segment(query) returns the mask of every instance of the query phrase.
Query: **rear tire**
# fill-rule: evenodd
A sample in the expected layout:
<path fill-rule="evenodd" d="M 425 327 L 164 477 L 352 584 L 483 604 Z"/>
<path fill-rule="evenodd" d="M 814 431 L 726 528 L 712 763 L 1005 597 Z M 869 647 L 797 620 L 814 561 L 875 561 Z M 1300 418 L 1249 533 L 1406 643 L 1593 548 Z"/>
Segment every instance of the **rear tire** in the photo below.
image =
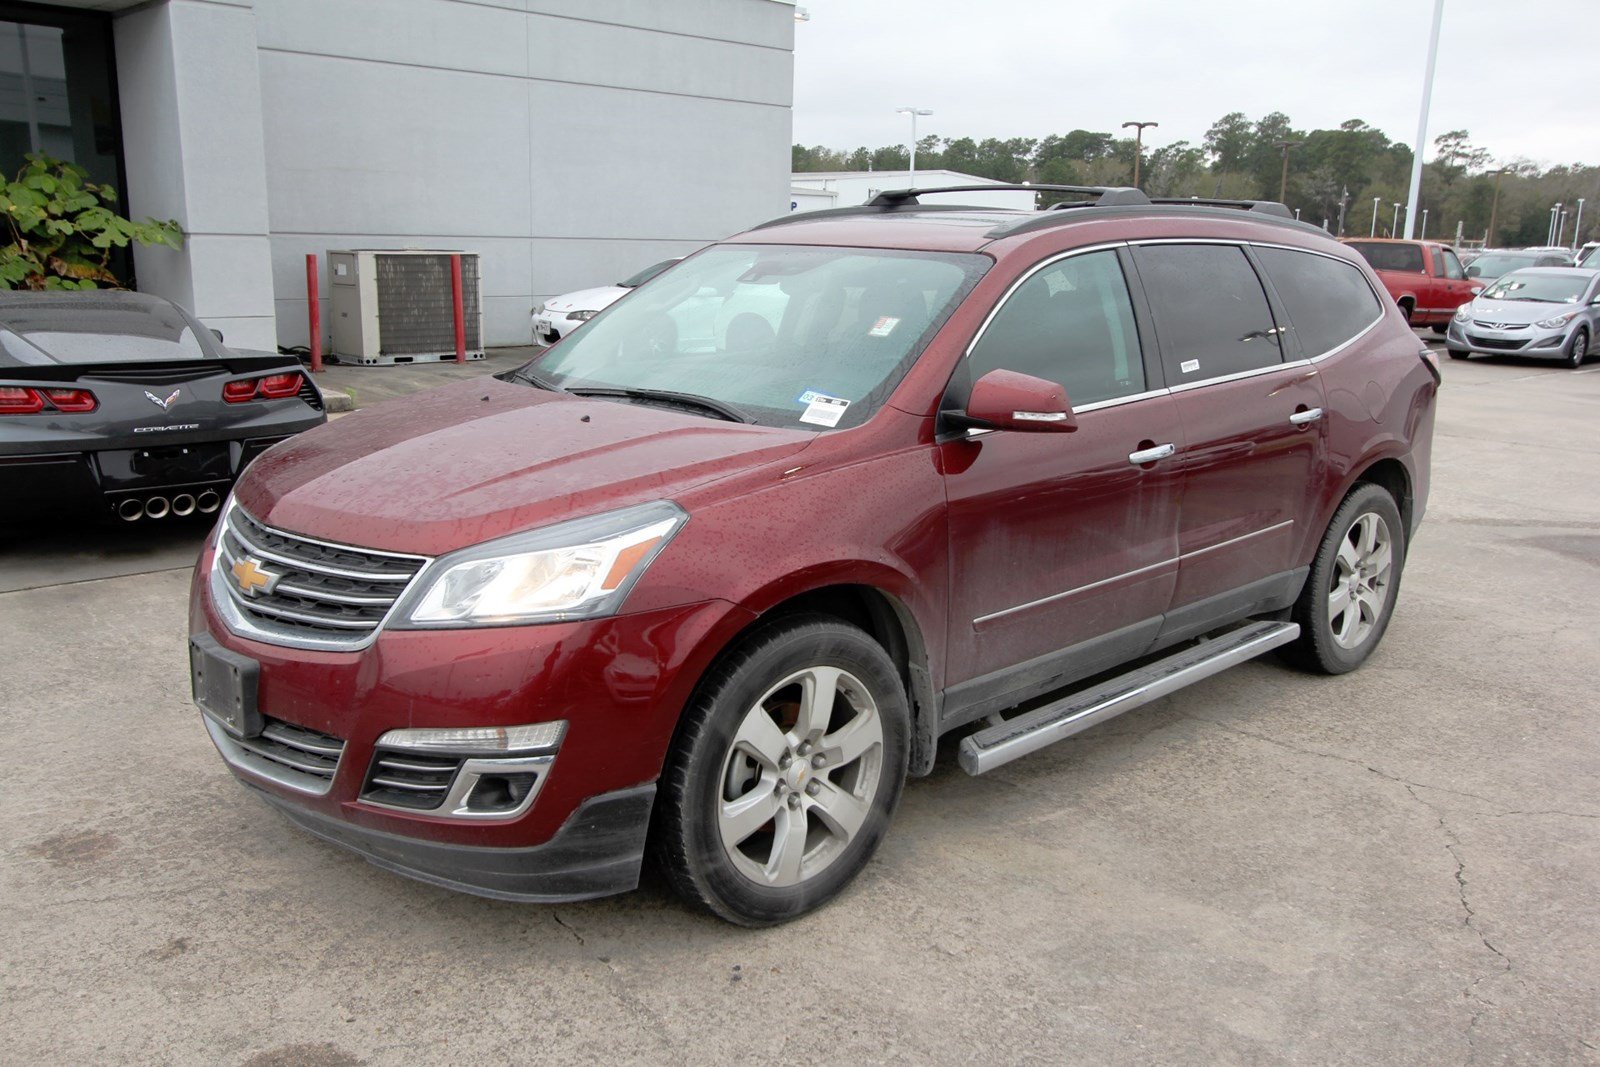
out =
<path fill-rule="evenodd" d="M 662 776 L 652 830 L 652 851 L 674 889 L 688 903 L 736 924 L 759 928 L 793 919 L 822 906 L 843 890 L 867 863 L 886 832 L 902 791 L 908 762 L 909 706 L 898 672 L 884 649 L 862 630 L 825 615 L 810 615 L 781 620 L 750 635 L 709 675 L 685 715 Z"/>
<path fill-rule="evenodd" d="M 1431 326 L 1432 333 L 1443 336 L 1447 334 L 1448 330 L 1448 324 L 1435 324 Z"/>
<path fill-rule="evenodd" d="M 1357 668 L 1372 652 L 1383 638 L 1398 596 L 1406 549 L 1404 526 L 1394 500 L 1384 488 L 1368 483 L 1355 487 L 1336 511 L 1314 559 L 1307 582 L 1290 616 L 1301 628 L 1299 639 L 1285 648 L 1285 656 L 1296 665 L 1320 673 L 1341 674 Z"/>
<path fill-rule="evenodd" d="M 1580 327 L 1574 334 L 1568 346 L 1565 363 L 1572 369 L 1577 369 L 1581 367 L 1588 353 L 1589 336 L 1586 328 Z"/>

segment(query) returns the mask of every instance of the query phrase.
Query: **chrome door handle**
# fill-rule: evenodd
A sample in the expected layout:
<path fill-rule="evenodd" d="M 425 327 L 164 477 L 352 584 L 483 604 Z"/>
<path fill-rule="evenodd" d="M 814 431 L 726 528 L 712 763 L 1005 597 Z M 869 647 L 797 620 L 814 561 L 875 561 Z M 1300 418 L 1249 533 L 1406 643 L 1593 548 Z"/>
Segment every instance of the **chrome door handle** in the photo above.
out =
<path fill-rule="evenodd" d="M 1293 413 L 1289 418 L 1290 423 L 1297 426 L 1306 425 L 1320 419 L 1323 414 L 1323 409 L 1319 407 Z"/>
<path fill-rule="evenodd" d="M 1175 454 L 1176 448 L 1172 443 L 1167 443 L 1131 453 L 1127 456 L 1130 464 L 1139 465 L 1150 463 L 1171 457 Z"/>

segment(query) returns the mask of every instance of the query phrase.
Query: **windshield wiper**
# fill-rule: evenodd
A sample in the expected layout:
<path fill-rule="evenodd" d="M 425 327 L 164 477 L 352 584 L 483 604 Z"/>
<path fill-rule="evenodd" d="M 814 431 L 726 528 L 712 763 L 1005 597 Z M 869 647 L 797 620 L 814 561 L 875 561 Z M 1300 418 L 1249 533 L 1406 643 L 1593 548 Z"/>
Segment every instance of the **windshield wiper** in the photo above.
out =
<path fill-rule="evenodd" d="M 749 424 L 754 423 L 755 419 L 731 404 L 699 395 L 672 391 L 627 387 L 579 387 L 565 390 L 574 395 L 589 397 L 606 397 L 659 402 L 708 413 L 725 420 Z"/>
<path fill-rule="evenodd" d="M 507 375 L 508 379 L 524 381 L 539 388 L 551 391 L 562 392 L 566 391 L 552 381 L 525 366 L 512 371 Z"/>

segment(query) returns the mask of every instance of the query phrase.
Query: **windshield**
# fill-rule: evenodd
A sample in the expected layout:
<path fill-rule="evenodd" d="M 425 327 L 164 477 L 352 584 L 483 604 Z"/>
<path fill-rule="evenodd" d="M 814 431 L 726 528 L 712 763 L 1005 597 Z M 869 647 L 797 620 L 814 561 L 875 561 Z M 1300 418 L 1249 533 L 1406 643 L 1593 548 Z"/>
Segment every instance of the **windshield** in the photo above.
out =
<path fill-rule="evenodd" d="M 1535 265 L 1538 258 L 1538 254 L 1487 253 L 1472 260 L 1470 274 L 1482 280 L 1492 280 L 1518 269 Z"/>
<path fill-rule="evenodd" d="M 617 283 L 618 287 L 629 288 L 635 288 L 645 283 L 681 260 L 675 258 L 656 263 L 633 275 L 628 278 Z"/>
<path fill-rule="evenodd" d="M 1575 303 L 1581 298 L 1590 281 L 1589 276 L 1571 276 L 1517 272 L 1503 277 L 1482 294 L 1482 298 L 1491 300 L 1560 303 Z"/>
<path fill-rule="evenodd" d="M 606 310 L 526 368 L 552 385 L 581 393 L 588 387 L 665 391 L 712 400 L 765 425 L 819 429 L 854 426 L 866 420 L 899 381 L 928 340 L 992 262 L 981 255 L 795 246 L 725 245 L 705 250 Z"/>
<path fill-rule="evenodd" d="M 1374 269 L 1415 272 L 1425 272 L 1422 250 L 1419 245 L 1402 243 L 1366 242 L 1347 242 L 1372 265 Z"/>
<path fill-rule="evenodd" d="M 1600 268 L 1600 246 L 1587 251 L 1579 265 L 1586 268 Z"/>

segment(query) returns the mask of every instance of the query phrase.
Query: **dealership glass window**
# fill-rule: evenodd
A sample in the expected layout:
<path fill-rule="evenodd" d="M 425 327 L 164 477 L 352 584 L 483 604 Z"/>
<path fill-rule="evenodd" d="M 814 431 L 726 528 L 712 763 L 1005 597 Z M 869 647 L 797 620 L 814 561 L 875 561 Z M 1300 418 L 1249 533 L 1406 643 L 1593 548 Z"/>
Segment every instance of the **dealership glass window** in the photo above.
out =
<path fill-rule="evenodd" d="M 122 191 L 120 130 L 109 18 L 99 15 L 0 3 L 0 171 L 13 178 L 33 151 L 81 165 L 93 180 Z"/>
<path fill-rule="evenodd" d="M 1282 361 L 1277 328 L 1259 278 L 1241 247 L 1223 244 L 1145 245 L 1134 249 L 1136 268 L 1150 299 L 1169 387 L 1272 366 Z"/>
<path fill-rule="evenodd" d="M 1256 252 L 1288 315 L 1306 358 L 1312 358 L 1342 345 L 1372 325 L 1382 315 L 1382 306 L 1359 269 L 1351 264 L 1325 256 L 1284 249 L 1257 247 Z"/>

